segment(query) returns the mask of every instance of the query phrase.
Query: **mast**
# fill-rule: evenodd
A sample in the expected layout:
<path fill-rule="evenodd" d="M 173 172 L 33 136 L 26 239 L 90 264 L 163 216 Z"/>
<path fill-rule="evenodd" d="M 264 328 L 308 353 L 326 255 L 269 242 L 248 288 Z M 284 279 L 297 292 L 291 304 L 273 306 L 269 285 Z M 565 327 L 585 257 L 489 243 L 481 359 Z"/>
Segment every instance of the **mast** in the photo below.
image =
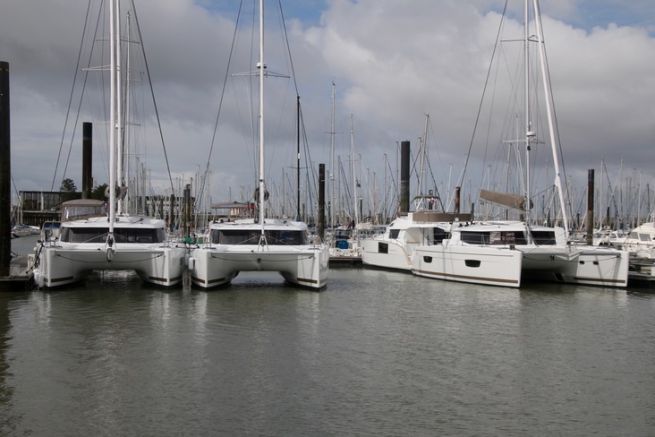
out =
<path fill-rule="evenodd" d="M 525 0 L 524 5 L 524 68 L 525 117 L 525 121 L 526 171 L 526 182 L 525 221 L 529 226 L 530 222 L 530 198 L 531 194 L 530 169 L 530 163 L 531 141 L 535 134 L 531 129 L 530 93 L 530 73 L 529 46 L 530 42 L 529 37 L 529 1 Z M 530 232 L 527 232 L 528 244 L 532 240 Z"/>
<path fill-rule="evenodd" d="M 301 157 L 300 152 L 300 97 L 301 96 L 297 95 L 297 133 L 297 169 L 296 167 L 297 172 L 296 177 L 297 175 L 297 203 L 296 220 L 301 221 L 300 200 L 300 161 Z"/>
<path fill-rule="evenodd" d="M 131 39 L 130 30 L 130 13 L 128 10 L 127 15 L 127 27 L 126 31 L 127 35 L 126 71 L 125 103 L 126 107 L 125 112 L 125 125 L 126 127 L 124 131 L 125 139 L 125 174 L 127 177 L 127 181 L 128 189 L 125 194 L 124 202 L 128 213 L 131 209 L 130 207 L 129 190 L 129 171 L 130 155 L 129 150 L 130 140 L 129 136 L 130 130 L 130 83 L 131 78 L 130 71 L 130 48 L 131 44 L 130 37 Z"/>
<path fill-rule="evenodd" d="M 115 111 L 116 91 L 116 42 L 115 38 L 116 4 L 117 0 L 110 0 L 110 94 L 110 142 L 109 149 L 110 154 L 109 173 L 109 190 L 110 194 L 109 205 L 109 227 L 107 240 L 108 244 L 113 244 L 113 238 L 115 214 L 115 200 L 116 196 L 115 189 L 116 181 L 115 177 L 116 161 L 116 152 L 115 148 L 116 144 L 116 115 Z"/>
<path fill-rule="evenodd" d="M 265 205 L 264 162 L 264 72 L 265 68 L 264 59 L 264 0 L 259 0 L 259 61 L 257 66 L 259 70 L 259 185 L 259 220 L 261 228 L 260 245 L 266 245 L 264 218 L 265 220 L 265 215 L 264 211 Z"/>
<path fill-rule="evenodd" d="M 122 93 L 121 52 L 120 23 L 120 0 L 116 0 L 115 13 L 115 29 L 114 38 L 115 36 L 116 82 L 115 104 L 116 112 L 116 148 L 117 152 L 116 163 L 116 175 L 120 189 L 124 186 L 123 163 L 123 129 L 121 93 Z M 122 199 L 117 203 L 117 214 L 123 214 Z"/>
<path fill-rule="evenodd" d="M 359 222 L 358 205 L 357 192 L 357 188 L 356 167 L 355 160 L 354 137 L 354 117 L 351 113 L 351 128 L 350 132 L 351 152 L 351 164 L 352 168 L 353 188 L 354 213 L 355 221 L 355 227 Z"/>
<path fill-rule="evenodd" d="M 549 79 L 546 68 L 544 41 L 538 0 L 533 0 L 537 33 L 542 82 L 544 88 L 548 126 L 552 153 L 555 170 L 555 183 L 559 198 L 565 234 L 567 239 L 569 235 L 569 227 L 564 198 L 562 183 L 562 178 L 558 153 L 558 145 L 555 133 L 553 112 L 552 103 L 552 95 L 550 92 L 550 86 Z"/>
<path fill-rule="evenodd" d="M 334 82 L 332 82 L 332 103 L 331 126 L 331 154 L 330 183 L 331 187 L 330 206 L 330 227 L 334 228 L 335 210 L 335 179 L 334 175 L 335 171 L 335 108 L 336 86 Z"/>

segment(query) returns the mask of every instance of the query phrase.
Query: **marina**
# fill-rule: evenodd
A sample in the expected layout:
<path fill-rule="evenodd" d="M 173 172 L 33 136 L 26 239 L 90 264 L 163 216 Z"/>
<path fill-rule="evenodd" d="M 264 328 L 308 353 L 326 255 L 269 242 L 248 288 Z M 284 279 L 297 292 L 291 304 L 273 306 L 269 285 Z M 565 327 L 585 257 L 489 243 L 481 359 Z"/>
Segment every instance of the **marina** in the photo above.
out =
<path fill-rule="evenodd" d="M 400 3 L 389 0 L 297 2 L 176 0 L 174 6 L 145 0 L 114 0 L 53 4 L 8 0 L 0 17 L 0 435 L 453 436 L 654 436 L 655 428 L 655 203 L 651 197 L 653 132 L 655 8 L 571 1 L 565 6 L 541 1 Z"/>
<path fill-rule="evenodd" d="M 655 294 L 575 285 L 528 284 L 519 289 L 435 281 L 403 273 L 364 269 L 331 269 L 329 283 L 322 293 L 285 286 L 277 274 L 265 273 L 236 278 L 229 288 L 211 291 L 183 287 L 167 291 L 145 286 L 135 274 L 108 273 L 90 277 L 84 286 L 67 287 L 55 292 L 41 291 L 0 293 L 0 414 L 2 435 L 133 434 L 187 434 L 344 435 L 501 435 L 552 434 L 613 436 L 629 430 L 631 435 L 649 436 L 655 424 L 653 399 L 655 342 Z"/>

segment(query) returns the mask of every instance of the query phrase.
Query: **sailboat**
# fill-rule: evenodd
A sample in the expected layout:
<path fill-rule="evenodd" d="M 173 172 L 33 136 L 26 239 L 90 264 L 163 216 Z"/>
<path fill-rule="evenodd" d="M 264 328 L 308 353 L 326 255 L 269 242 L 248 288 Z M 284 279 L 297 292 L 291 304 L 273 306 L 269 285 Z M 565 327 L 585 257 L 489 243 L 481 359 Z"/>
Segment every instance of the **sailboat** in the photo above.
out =
<path fill-rule="evenodd" d="M 115 186 L 122 178 L 117 165 L 122 158 L 122 125 L 120 103 L 121 86 L 120 65 L 120 0 L 110 0 L 110 137 L 109 202 L 108 211 L 104 202 L 95 200 L 76 201 L 63 206 L 59 238 L 39 242 L 31 259 L 36 284 L 40 287 L 57 287 L 77 282 L 94 270 L 133 270 L 146 282 L 161 286 L 174 286 L 182 281 L 186 248 L 168 241 L 165 221 L 142 216 L 133 216 L 118 210 L 120 200 Z"/>
<path fill-rule="evenodd" d="M 524 278 L 611 287 L 627 287 L 629 257 L 627 252 L 614 249 L 570 244 L 569 232 L 562 180 L 551 89 L 547 72 L 542 26 L 538 0 L 532 1 L 540 68 L 541 84 L 543 88 L 548 126 L 548 134 L 555 170 L 555 184 L 560 204 L 563 227 L 535 226 L 531 223 L 530 150 L 536 142 L 536 134 L 533 130 L 528 93 L 531 75 L 528 54 L 530 43 L 535 41 L 530 35 L 529 18 L 529 0 L 525 0 L 524 9 L 525 89 L 525 134 L 523 142 L 526 153 L 525 197 L 508 193 L 481 192 L 481 197 L 511 207 L 523 210 L 524 219 L 516 221 L 490 221 L 451 227 L 450 236 L 437 244 L 428 244 L 416 248 L 412 269 L 416 275 L 433 278 L 465 282 L 519 287 Z"/>
<path fill-rule="evenodd" d="M 259 62 L 257 63 L 259 88 L 259 169 L 258 186 L 255 197 L 258 205 L 257 218 L 241 219 L 233 221 L 215 221 L 210 223 L 204 244 L 190 252 L 189 265 L 193 285 L 206 289 L 229 284 L 236 275 L 244 271 L 268 271 L 279 272 L 288 283 L 313 289 L 322 289 L 327 283 L 329 254 L 327 246 L 318 240 L 311 241 L 307 226 L 304 222 L 291 220 L 267 218 L 265 213 L 267 197 L 264 168 L 264 80 L 266 67 L 264 61 L 264 1 L 259 0 Z"/>

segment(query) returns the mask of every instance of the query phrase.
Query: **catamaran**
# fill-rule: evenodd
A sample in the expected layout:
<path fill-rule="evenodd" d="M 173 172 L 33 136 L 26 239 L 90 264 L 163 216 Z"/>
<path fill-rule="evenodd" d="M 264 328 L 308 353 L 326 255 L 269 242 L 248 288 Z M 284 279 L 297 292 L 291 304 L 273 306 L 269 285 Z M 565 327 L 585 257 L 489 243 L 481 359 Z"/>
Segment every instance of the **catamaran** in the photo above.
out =
<path fill-rule="evenodd" d="M 141 216 L 133 216 L 122 212 L 116 189 L 117 182 L 121 180 L 121 174 L 116 163 L 121 161 L 123 129 L 120 105 L 121 82 L 120 67 L 120 0 L 109 0 L 110 15 L 110 146 L 109 195 L 108 212 L 106 202 L 94 200 L 81 200 L 62 205 L 61 222 L 58 238 L 39 241 L 31 258 L 36 284 L 40 287 L 56 287 L 80 281 L 89 273 L 95 270 L 133 270 L 146 282 L 162 286 L 173 286 L 181 282 L 184 269 L 185 248 L 169 241 L 164 220 Z"/>
<path fill-rule="evenodd" d="M 310 238 L 306 224 L 299 221 L 269 218 L 265 216 L 267 197 L 264 168 L 264 81 L 266 67 L 264 61 L 264 2 L 259 0 L 259 62 L 257 63 L 259 88 L 259 170 L 258 187 L 255 195 L 258 206 L 257 217 L 230 221 L 215 221 L 211 223 L 203 244 L 190 252 L 189 264 L 193 284 L 202 288 L 210 288 L 229 284 L 236 275 L 244 271 L 270 271 L 279 272 L 288 283 L 313 289 L 322 289 L 327 283 L 329 254 L 328 247 L 319 240 Z"/>
<path fill-rule="evenodd" d="M 552 96 L 544 48 L 544 41 L 538 0 L 531 1 L 537 36 L 531 36 L 529 22 L 529 0 L 525 0 L 524 6 L 525 96 L 525 135 L 522 143 L 526 152 L 525 197 L 513 194 L 482 191 L 481 198 L 523 211 L 524 219 L 519 221 L 501 221 L 477 222 L 468 226 L 460 225 L 451 227 L 449 237 L 416 247 L 412 262 L 412 271 L 419 276 L 465 282 L 519 287 L 522 280 L 528 278 L 541 280 L 612 287 L 627 287 L 629 253 L 615 249 L 572 244 L 569 240 L 569 229 L 561 173 Z M 531 219 L 532 194 L 530 184 L 530 151 L 537 142 L 533 127 L 529 96 L 531 71 L 528 54 L 530 45 L 533 41 L 538 45 L 541 83 L 543 88 L 549 139 L 555 171 L 555 185 L 558 197 L 563 226 L 534 226 Z"/>

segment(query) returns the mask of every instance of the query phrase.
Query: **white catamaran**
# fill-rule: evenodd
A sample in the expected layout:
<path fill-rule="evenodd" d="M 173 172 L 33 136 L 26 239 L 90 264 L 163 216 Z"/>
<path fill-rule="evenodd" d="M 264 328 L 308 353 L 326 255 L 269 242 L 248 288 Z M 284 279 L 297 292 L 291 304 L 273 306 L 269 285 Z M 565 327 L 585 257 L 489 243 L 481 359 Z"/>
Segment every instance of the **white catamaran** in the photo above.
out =
<path fill-rule="evenodd" d="M 209 288 L 228 284 L 238 274 L 243 271 L 270 271 L 279 272 L 288 283 L 315 289 L 322 289 L 327 282 L 329 254 L 327 246 L 319 241 L 311 242 L 306 223 L 298 221 L 265 218 L 266 196 L 264 154 L 264 80 L 266 73 L 264 59 L 264 7 L 263 0 L 259 0 L 259 61 L 257 65 L 259 84 L 259 176 L 256 194 L 258 205 L 258 219 L 211 222 L 204 243 L 199 247 L 191 251 L 189 262 L 193 284 L 203 288 Z"/>
<path fill-rule="evenodd" d="M 57 287 L 82 280 L 86 274 L 95 270 L 133 270 L 146 282 L 162 286 L 172 286 L 181 282 L 184 269 L 185 247 L 179 247 L 167 240 L 166 226 L 163 220 L 117 213 L 118 202 L 116 190 L 117 181 L 122 179 L 116 163 L 121 161 L 123 128 L 120 104 L 121 83 L 120 66 L 120 0 L 110 0 L 110 127 L 109 212 L 102 201 L 85 200 L 68 203 L 62 207 L 60 234 L 58 238 L 41 241 L 37 246 L 31 260 L 34 267 L 35 281 L 39 287 Z"/>
<path fill-rule="evenodd" d="M 536 37 L 530 35 L 529 18 L 529 0 L 525 0 L 524 6 L 525 96 L 525 135 L 523 143 L 526 153 L 525 197 L 505 193 L 481 192 L 481 197 L 514 208 L 523 209 L 524 219 L 520 221 L 506 221 L 480 222 L 469 225 L 459 224 L 451 228 L 449 238 L 416 247 L 411 270 L 418 275 L 432 278 L 474 283 L 520 287 L 522 279 L 528 278 L 541 280 L 612 287 L 626 287 L 627 283 L 629 258 L 627 252 L 614 249 L 572 244 L 569 240 L 569 229 L 563 189 L 552 96 L 545 56 L 544 41 L 538 0 L 532 0 Z M 528 58 L 529 45 L 533 42 L 537 44 L 542 88 L 544 93 L 549 139 L 555 171 L 555 183 L 564 227 L 533 226 L 530 217 L 531 199 L 530 176 L 530 150 L 537 142 L 532 122 L 529 97 L 531 73 Z"/>

